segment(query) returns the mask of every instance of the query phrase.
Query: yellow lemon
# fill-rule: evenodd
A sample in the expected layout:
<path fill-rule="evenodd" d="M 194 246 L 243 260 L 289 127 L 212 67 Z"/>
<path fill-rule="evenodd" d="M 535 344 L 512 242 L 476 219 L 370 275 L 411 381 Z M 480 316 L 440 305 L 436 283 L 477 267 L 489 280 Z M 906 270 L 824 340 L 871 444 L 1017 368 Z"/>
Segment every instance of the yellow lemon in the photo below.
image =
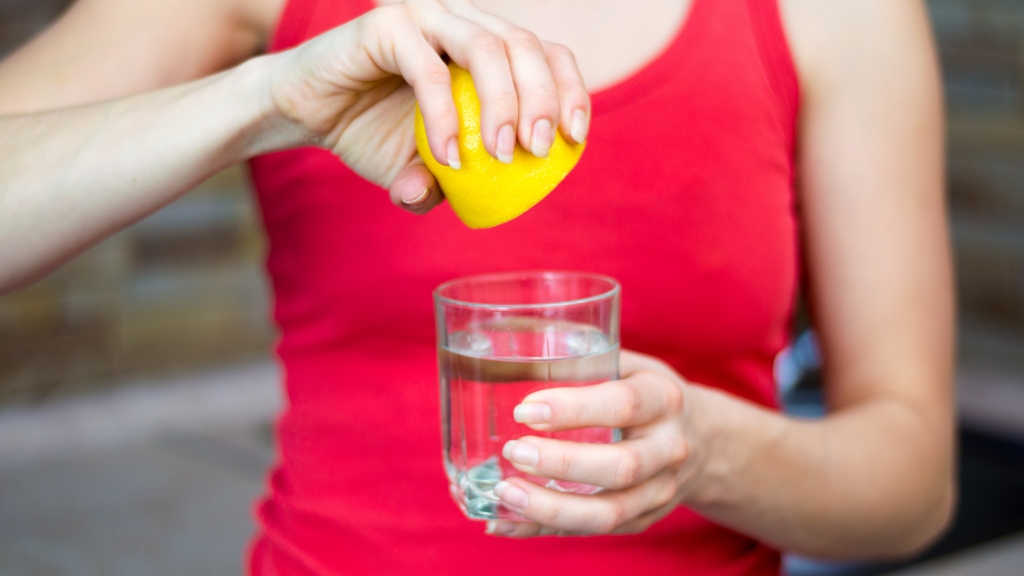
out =
<path fill-rule="evenodd" d="M 542 200 L 566 177 L 581 157 L 585 145 L 567 142 L 557 130 L 547 158 L 538 158 L 516 144 L 512 164 L 504 164 L 488 154 L 483 145 L 480 130 L 480 103 L 470 73 L 454 64 L 449 64 L 453 95 L 460 121 L 460 130 L 458 138 L 461 168 L 456 170 L 437 162 L 429 149 L 422 116 L 417 105 L 415 115 L 415 137 L 418 150 L 426 166 L 438 181 L 454 212 L 468 227 L 476 229 L 493 227 L 518 217 Z"/>

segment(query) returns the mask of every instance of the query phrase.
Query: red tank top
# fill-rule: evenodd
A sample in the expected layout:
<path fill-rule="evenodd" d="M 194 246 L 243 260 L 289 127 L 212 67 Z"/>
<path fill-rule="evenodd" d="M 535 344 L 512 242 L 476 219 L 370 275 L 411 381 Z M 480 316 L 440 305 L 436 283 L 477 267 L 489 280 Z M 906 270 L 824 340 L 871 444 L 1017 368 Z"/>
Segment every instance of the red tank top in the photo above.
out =
<path fill-rule="evenodd" d="M 303 148 L 253 159 L 252 172 L 269 238 L 268 268 L 275 293 L 275 317 L 282 335 L 277 349 L 286 377 L 288 407 L 278 422 L 279 460 L 258 513 L 260 532 L 251 551 L 250 569 L 253 574 L 477 574 L 698 575 L 778 574 L 779 554 L 747 537 L 718 526 L 682 507 L 641 535 L 513 540 L 485 536 L 483 524 L 466 520 L 450 499 L 442 463 L 431 290 L 442 281 L 473 273 L 521 269 L 570 269 L 604 273 L 622 281 L 622 346 L 662 357 L 691 380 L 774 408 L 773 359 L 787 342 L 798 276 L 798 225 L 794 208 L 794 138 L 798 85 L 774 0 L 696 0 L 684 25 L 664 52 L 624 82 L 593 94 L 593 118 L 588 147 L 578 166 L 554 192 L 522 217 L 494 229 L 471 231 L 444 205 L 421 217 L 394 208 L 385 191 L 360 179 L 329 152 Z M 369 0 L 290 0 L 270 49 L 283 50 L 370 10 Z"/>

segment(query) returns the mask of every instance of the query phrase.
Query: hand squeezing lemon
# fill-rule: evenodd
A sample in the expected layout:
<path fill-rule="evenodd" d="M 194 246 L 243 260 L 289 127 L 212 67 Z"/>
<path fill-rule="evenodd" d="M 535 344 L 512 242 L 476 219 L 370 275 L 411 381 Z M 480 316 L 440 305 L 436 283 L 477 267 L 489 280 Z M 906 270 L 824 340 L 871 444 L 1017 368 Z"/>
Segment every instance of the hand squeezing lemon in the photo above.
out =
<path fill-rule="evenodd" d="M 505 164 L 490 155 L 484 148 L 480 130 L 480 102 L 469 72 L 453 64 L 449 64 L 453 95 L 460 122 L 458 141 L 462 168 L 457 170 L 437 162 L 429 149 L 423 119 L 418 106 L 415 115 L 415 135 L 418 151 L 429 171 L 434 175 L 456 215 L 470 228 L 477 229 L 494 227 L 520 216 L 547 196 L 572 170 L 582 155 L 585 145 L 568 142 L 557 130 L 547 158 L 539 158 L 516 144 L 511 164 Z"/>

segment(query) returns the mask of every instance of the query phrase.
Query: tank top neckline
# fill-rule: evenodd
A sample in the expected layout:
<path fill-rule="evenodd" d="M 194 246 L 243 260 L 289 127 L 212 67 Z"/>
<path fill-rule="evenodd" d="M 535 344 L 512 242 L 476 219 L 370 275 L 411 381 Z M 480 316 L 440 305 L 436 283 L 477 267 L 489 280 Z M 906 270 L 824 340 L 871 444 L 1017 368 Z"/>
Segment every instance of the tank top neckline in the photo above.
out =
<path fill-rule="evenodd" d="M 695 27 L 694 22 L 702 12 L 703 0 L 692 0 L 686 8 L 684 16 L 678 23 L 672 39 L 656 54 L 634 71 L 612 84 L 590 93 L 594 117 L 609 112 L 626 105 L 648 93 L 664 83 L 666 76 L 678 70 L 689 52 L 686 47 Z"/>
<path fill-rule="evenodd" d="M 590 93 L 592 105 L 592 116 L 602 115 L 629 104 L 655 89 L 670 74 L 677 70 L 689 52 L 685 48 L 695 28 L 694 21 L 701 17 L 706 3 L 702 0 L 691 0 L 671 39 L 645 63 L 614 83 Z M 286 36 L 298 31 L 294 27 L 304 28 L 308 26 L 311 6 L 317 4 L 320 0 L 307 3 L 296 0 L 287 0 L 272 33 L 268 52 L 288 48 Z M 373 0 L 354 0 L 353 4 L 359 5 L 353 13 L 355 17 L 378 6 Z M 303 4 L 307 9 L 302 11 L 300 15 L 291 13 L 297 4 Z M 301 30 L 302 35 L 297 38 L 305 38 L 306 30 Z M 299 22 L 291 21 L 294 16 L 299 16 Z"/>

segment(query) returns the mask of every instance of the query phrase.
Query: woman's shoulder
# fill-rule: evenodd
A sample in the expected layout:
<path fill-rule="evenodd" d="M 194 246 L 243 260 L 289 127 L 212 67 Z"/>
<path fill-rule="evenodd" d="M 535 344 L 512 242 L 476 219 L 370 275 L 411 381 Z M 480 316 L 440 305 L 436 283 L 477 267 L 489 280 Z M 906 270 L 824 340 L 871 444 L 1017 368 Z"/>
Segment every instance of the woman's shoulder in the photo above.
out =
<path fill-rule="evenodd" d="M 920 55 L 920 49 L 931 50 L 930 26 L 927 9 L 923 0 L 835 0 L 828 2 L 817 0 L 778 0 L 783 23 L 803 89 L 813 91 L 821 85 L 850 84 L 857 76 L 880 78 L 878 66 L 895 63 L 906 56 L 913 58 Z"/>

